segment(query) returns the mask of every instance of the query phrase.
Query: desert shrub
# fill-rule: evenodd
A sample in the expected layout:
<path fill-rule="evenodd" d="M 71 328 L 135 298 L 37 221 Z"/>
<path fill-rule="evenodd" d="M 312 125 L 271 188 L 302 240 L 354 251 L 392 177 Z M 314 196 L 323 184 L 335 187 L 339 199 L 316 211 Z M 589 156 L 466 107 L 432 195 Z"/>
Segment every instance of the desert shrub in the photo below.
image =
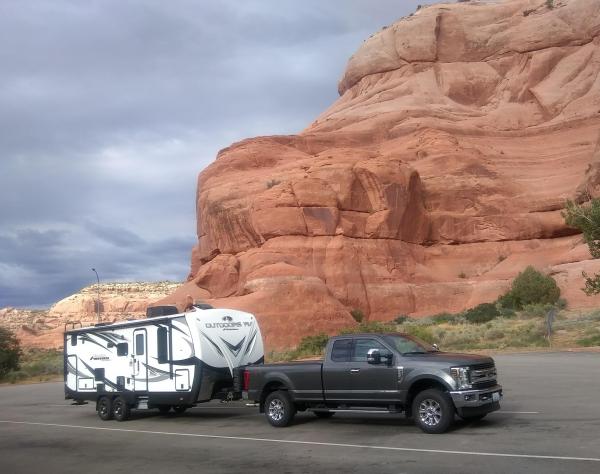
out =
<path fill-rule="evenodd" d="M 464 279 L 467 277 L 466 273 L 464 272 L 460 272 L 458 275 L 459 278 Z"/>
<path fill-rule="evenodd" d="M 485 333 L 484 337 L 487 339 L 492 340 L 496 340 L 504 338 L 505 334 L 503 331 L 497 328 L 492 328 L 488 330 Z"/>
<path fill-rule="evenodd" d="M 410 318 L 406 315 L 399 315 L 392 321 L 396 324 L 402 324 L 409 320 Z"/>
<path fill-rule="evenodd" d="M 452 323 L 456 322 L 456 321 L 459 316 L 460 315 L 444 312 L 446 313 L 441 313 L 434 315 L 429 318 L 430 319 L 432 323 L 436 324 L 447 323 Z"/>
<path fill-rule="evenodd" d="M 536 304 L 555 304 L 558 300 L 560 296 L 560 290 L 555 281 L 551 276 L 545 275 L 531 266 L 529 266 L 513 280 L 510 291 L 498 299 L 498 303 L 503 307 L 515 309 L 522 309 L 525 305 Z"/>
<path fill-rule="evenodd" d="M 350 311 L 350 313 L 351 315 L 356 322 L 361 323 L 364 319 L 364 313 L 359 309 L 354 309 Z"/>
<path fill-rule="evenodd" d="M 577 340 L 577 343 L 582 346 L 588 347 L 595 346 L 600 346 L 600 334 L 595 334 L 597 335 L 588 336 Z"/>
<path fill-rule="evenodd" d="M 538 304 L 530 304 L 524 305 L 522 310 L 524 316 L 535 317 L 546 317 L 548 313 L 555 305 L 536 303 Z"/>
<path fill-rule="evenodd" d="M 546 0 L 545 5 L 546 3 L 546 5 L 549 9 L 553 9 L 554 7 L 554 0 Z"/>
<path fill-rule="evenodd" d="M 491 303 L 483 303 L 473 308 L 469 309 L 464 312 L 464 316 L 467 321 L 471 323 L 479 324 L 487 322 L 501 315 L 495 304 Z"/>
<path fill-rule="evenodd" d="M 323 333 L 318 334 L 305 337 L 301 340 L 296 349 L 296 352 L 304 354 L 321 354 L 324 350 L 329 338 L 328 334 Z"/>
<path fill-rule="evenodd" d="M 22 353 L 19 342 L 15 335 L 9 330 L 3 327 L 0 327 L 0 379 L 4 378 L 9 372 L 19 370 L 19 364 Z"/>
<path fill-rule="evenodd" d="M 416 337 L 424 341 L 429 343 L 433 343 L 435 339 L 431 328 L 426 326 L 418 325 L 411 325 L 405 328 L 404 328 L 406 333 Z"/>

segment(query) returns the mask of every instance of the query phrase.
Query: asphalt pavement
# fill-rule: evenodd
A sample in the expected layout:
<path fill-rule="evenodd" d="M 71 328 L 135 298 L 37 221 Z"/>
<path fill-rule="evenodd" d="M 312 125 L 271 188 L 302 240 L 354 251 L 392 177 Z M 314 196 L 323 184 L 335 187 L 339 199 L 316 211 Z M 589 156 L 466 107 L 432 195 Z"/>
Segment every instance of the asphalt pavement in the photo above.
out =
<path fill-rule="evenodd" d="M 237 402 L 229 404 L 213 403 L 201 404 L 182 415 L 159 416 L 157 411 L 137 411 L 128 422 L 100 421 L 92 404 L 77 406 L 64 399 L 62 383 L 54 383 L 0 387 L 0 473 L 178 473 L 182 472 L 205 473 L 435 473 L 600 473 L 600 353 L 533 353 L 495 356 L 500 382 L 505 388 L 502 409 L 475 423 L 458 422 L 453 430 L 443 435 L 426 435 L 402 416 L 339 414 L 323 421 L 310 413 L 298 413 L 295 424 L 287 428 L 272 428 L 256 409 Z"/>

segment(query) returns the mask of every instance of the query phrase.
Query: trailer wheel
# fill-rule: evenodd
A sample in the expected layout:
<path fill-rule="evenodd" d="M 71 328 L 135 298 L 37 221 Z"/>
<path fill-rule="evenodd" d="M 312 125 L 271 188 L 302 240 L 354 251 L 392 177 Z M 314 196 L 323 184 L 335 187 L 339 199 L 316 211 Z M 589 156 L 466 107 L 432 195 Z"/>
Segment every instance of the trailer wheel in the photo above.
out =
<path fill-rule="evenodd" d="M 445 432 L 450 426 L 454 418 L 455 409 L 452 401 L 448 394 L 436 389 L 428 389 L 417 394 L 413 401 L 412 412 L 416 423 L 424 432 L 432 434 L 437 434 Z"/>
<path fill-rule="evenodd" d="M 276 391 L 271 393 L 266 397 L 265 404 L 265 414 L 270 424 L 275 427 L 284 427 L 289 425 L 292 421 L 296 413 L 296 409 L 287 391 Z"/>
<path fill-rule="evenodd" d="M 113 418 L 112 406 L 111 401 L 108 397 L 103 396 L 98 399 L 97 404 L 97 411 L 98 415 L 102 420 L 107 421 Z"/>
<path fill-rule="evenodd" d="M 161 415 L 167 415 L 169 412 L 171 408 L 171 406 L 169 405 L 158 405 L 158 407 L 157 407 Z"/>
<path fill-rule="evenodd" d="M 182 414 L 186 411 L 188 407 L 184 405 L 177 405 L 173 407 L 174 412 L 177 414 Z"/>
<path fill-rule="evenodd" d="M 130 406 L 127 403 L 125 399 L 121 396 L 117 396 L 114 400 L 112 404 L 112 412 L 115 420 L 120 421 L 125 421 L 129 419 L 131 412 Z"/>

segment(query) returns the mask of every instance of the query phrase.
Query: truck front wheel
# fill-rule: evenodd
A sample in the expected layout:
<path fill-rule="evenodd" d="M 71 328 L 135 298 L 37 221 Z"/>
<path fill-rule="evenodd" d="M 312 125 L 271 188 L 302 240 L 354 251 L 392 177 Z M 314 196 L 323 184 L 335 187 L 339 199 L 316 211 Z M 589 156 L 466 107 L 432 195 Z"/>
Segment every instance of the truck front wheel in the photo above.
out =
<path fill-rule="evenodd" d="M 417 394 L 413 400 L 412 411 L 416 423 L 425 433 L 437 434 L 445 432 L 450 426 L 454 418 L 454 407 L 452 401 L 447 393 L 434 389 L 428 389 Z"/>
<path fill-rule="evenodd" d="M 296 409 L 289 395 L 286 391 L 276 391 L 271 393 L 266 397 L 265 404 L 265 414 L 270 424 L 275 427 L 284 427 L 289 425 L 292 421 L 296 413 Z"/>

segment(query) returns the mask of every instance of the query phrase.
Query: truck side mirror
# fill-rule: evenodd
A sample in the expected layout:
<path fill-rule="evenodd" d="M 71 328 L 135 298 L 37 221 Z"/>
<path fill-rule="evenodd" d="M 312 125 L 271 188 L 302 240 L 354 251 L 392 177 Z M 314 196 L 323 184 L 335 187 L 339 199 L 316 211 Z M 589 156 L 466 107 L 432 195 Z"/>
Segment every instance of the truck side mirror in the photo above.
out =
<path fill-rule="evenodd" d="M 374 364 L 376 365 L 381 363 L 381 355 L 379 349 L 369 349 L 367 353 L 367 362 L 370 364 Z"/>

